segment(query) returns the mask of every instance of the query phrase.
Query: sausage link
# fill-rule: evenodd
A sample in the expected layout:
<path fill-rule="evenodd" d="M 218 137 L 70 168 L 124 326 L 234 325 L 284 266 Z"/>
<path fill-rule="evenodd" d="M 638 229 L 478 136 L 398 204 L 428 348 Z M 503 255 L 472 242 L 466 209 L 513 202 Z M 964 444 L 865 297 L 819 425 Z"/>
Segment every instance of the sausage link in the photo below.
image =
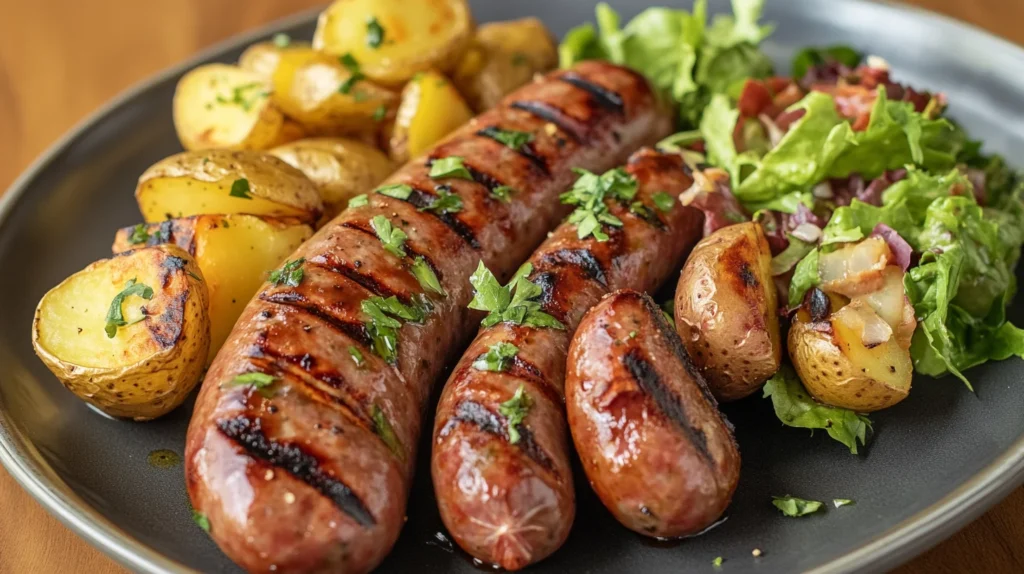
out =
<path fill-rule="evenodd" d="M 671 115 L 662 107 L 644 79 L 630 70 L 604 63 L 588 61 L 569 71 L 557 71 L 511 94 L 503 104 L 461 127 L 426 157 L 411 161 L 384 183 L 409 185 L 410 193 L 402 199 L 371 192 L 367 205 L 349 208 L 307 241 L 290 259 L 301 260 L 301 278 L 265 284 L 249 304 L 207 374 L 189 427 L 186 449 L 186 480 L 193 507 L 208 517 L 213 538 L 230 558 L 251 572 L 366 572 L 377 566 L 396 541 L 403 522 L 423 413 L 433 384 L 449 360 L 462 348 L 480 318 L 466 309 L 472 295 L 467 280 L 481 259 L 501 276 L 508 277 L 565 213 L 556 196 L 573 181 L 572 167 L 602 170 L 618 164 L 633 149 L 662 137 L 671 130 Z M 390 335 L 367 311 L 371 297 L 391 298 L 423 314 L 407 316 Z M 406 235 L 404 254 L 386 250 L 372 221 L 381 216 Z M 471 179 L 429 177 L 432 162 L 454 156 L 461 157 Z M 532 140 L 515 150 L 487 135 L 495 129 L 526 131 Z M 444 190 L 461 197 L 462 210 L 440 214 L 427 209 Z M 413 272 L 413 263 L 434 273 L 445 293 L 427 292 Z M 617 95 L 621 105 L 613 109 L 576 80 Z M 273 378 L 255 386 L 245 373 L 262 373 Z M 494 192 L 509 192 L 507 202 Z"/>
<path fill-rule="evenodd" d="M 567 365 L 566 404 L 570 429 L 584 469 L 597 495 L 620 523 L 638 533 L 659 538 L 672 538 L 697 533 L 714 524 L 728 506 L 739 479 L 740 457 L 729 422 L 717 411 L 717 405 L 705 382 L 692 363 L 681 341 L 656 304 L 647 296 L 627 289 L 607 296 L 585 316 L 570 347 Z"/>
<path fill-rule="evenodd" d="M 626 169 L 639 183 L 636 199 L 649 208 L 636 212 L 614 200 L 608 200 L 609 211 L 623 222 L 621 227 L 607 227 L 608 241 L 578 238 L 576 225 L 562 224 L 532 256 L 530 280 L 542 287 L 541 308 L 565 325 L 565 330 L 503 323 L 482 329 L 452 373 L 440 400 L 435 421 L 432 474 L 442 519 L 455 540 L 471 555 L 509 570 L 520 569 L 549 555 L 563 543 L 573 520 L 575 505 L 568 450 L 563 393 L 566 354 L 572 334 L 584 312 L 611 290 L 626 287 L 652 291 L 676 270 L 702 233 L 703 214 L 676 201 L 666 213 L 655 208 L 652 196 L 660 192 L 675 196 L 693 184 L 679 156 L 643 150 L 631 156 Z M 472 363 L 501 341 L 519 348 L 507 369 L 497 372 L 477 369 Z M 500 405 L 513 398 L 522 387 L 530 407 L 524 421 L 512 431 Z"/>

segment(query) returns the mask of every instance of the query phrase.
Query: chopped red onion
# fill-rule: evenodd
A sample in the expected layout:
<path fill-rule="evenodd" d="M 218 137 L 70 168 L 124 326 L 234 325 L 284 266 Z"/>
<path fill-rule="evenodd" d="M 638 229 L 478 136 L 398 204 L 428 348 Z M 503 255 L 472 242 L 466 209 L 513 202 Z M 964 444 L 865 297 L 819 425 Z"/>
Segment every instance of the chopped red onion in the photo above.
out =
<path fill-rule="evenodd" d="M 910 267 L 913 255 L 913 250 L 909 243 L 904 239 L 893 229 L 887 225 L 880 223 L 875 226 L 870 236 L 879 237 L 885 240 L 894 257 L 893 261 L 905 271 Z"/>

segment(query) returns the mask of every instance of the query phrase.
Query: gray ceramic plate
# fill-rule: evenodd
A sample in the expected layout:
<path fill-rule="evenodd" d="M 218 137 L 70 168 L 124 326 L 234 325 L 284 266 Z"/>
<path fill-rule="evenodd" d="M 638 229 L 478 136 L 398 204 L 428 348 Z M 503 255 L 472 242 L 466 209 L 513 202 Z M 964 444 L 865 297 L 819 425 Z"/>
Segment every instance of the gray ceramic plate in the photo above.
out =
<path fill-rule="evenodd" d="M 147 454 L 158 448 L 182 452 L 189 405 L 158 421 L 141 424 L 111 420 L 92 411 L 63 388 L 31 352 L 29 330 L 33 309 L 43 293 L 71 273 L 108 254 L 114 229 L 140 219 L 131 195 L 137 176 L 150 164 L 179 150 L 171 122 L 171 99 L 176 79 L 188 68 L 205 61 L 234 61 L 245 45 L 279 31 L 309 38 L 315 15 L 307 13 L 217 47 L 137 87 L 79 126 L 35 163 L 4 196 L 0 216 L 0 297 L 4 304 L 0 332 L 0 461 L 33 496 L 76 532 L 130 568 L 148 572 L 230 572 L 238 570 L 191 520 L 180 467 L 164 471 L 147 464 Z M 727 407 L 743 453 L 743 475 L 726 523 L 701 537 L 666 546 L 652 544 L 618 526 L 582 481 L 579 485 L 579 509 L 574 530 L 564 548 L 532 570 L 538 572 L 711 571 L 711 560 L 722 555 L 729 572 L 872 571 L 894 566 L 942 539 L 1009 493 L 1024 477 L 1024 364 L 1015 359 L 971 370 L 977 392 L 974 396 L 955 380 L 917 380 L 910 399 L 874 417 L 877 432 L 865 455 L 853 456 L 823 435 L 780 427 L 768 401 L 755 397 Z M 783 68 L 796 48 L 809 44 L 847 43 L 888 58 L 902 81 L 948 93 L 953 115 L 998 153 L 1024 148 L 1024 50 L 960 24 L 924 12 L 860 1 L 770 0 L 767 17 L 779 26 L 767 49 Z M 466 555 L 432 542 L 441 529 L 426 465 L 420 466 L 403 535 L 380 571 L 474 572 Z M 593 16 L 591 0 L 480 0 L 471 2 L 480 21 L 539 14 L 557 34 Z M 770 496 L 788 494 L 822 500 L 854 498 L 856 505 L 800 519 L 785 519 L 770 505 Z M 625 16 L 632 16 L 653 0 L 613 1 Z M 1010 311 L 1018 325 L 1024 317 L 1024 301 Z M 765 552 L 758 560 L 750 555 L 755 547 Z M 724 0 L 712 0 L 715 8 L 726 9 Z"/>

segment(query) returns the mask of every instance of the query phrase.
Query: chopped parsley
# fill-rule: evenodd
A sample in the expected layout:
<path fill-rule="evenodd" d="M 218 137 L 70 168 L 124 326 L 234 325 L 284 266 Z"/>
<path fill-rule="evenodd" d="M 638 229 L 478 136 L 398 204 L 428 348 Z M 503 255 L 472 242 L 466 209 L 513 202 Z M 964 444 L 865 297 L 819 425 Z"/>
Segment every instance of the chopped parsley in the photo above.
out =
<path fill-rule="evenodd" d="M 353 197 L 349 200 L 348 207 L 359 207 L 364 206 L 368 204 L 368 194 L 360 194 Z"/>
<path fill-rule="evenodd" d="M 247 112 L 251 111 L 253 107 L 260 99 L 268 97 L 270 93 L 262 82 L 252 82 L 236 86 L 232 88 L 231 96 L 227 98 L 221 95 L 217 95 L 216 100 L 217 103 L 227 105 L 237 105 Z"/>
<path fill-rule="evenodd" d="M 652 199 L 656 207 L 663 212 L 670 212 L 675 203 L 675 198 L 671 195 L 665 192 L 659 192 L 652 194 Z"/>
<path fill-rule="evenodd" d="M 145 284 L 137 283 L 136 277 L 127 281 L 124 289 L 114 296 L 105 318 L 105 332 L 108 338 L 114 338 L 118 328 L 126 326 L 142 320 L 135 321 L 132 323 L 128 323 L 123 316 L 122 305 L 126 298 L 132 296 L 138 296 L 146 300 L 151 300 L 154 294 L 153 289 Z"/>
<path fill-rule="evenodd" d="M 798 517 L 814 513 L 822 509 L 824 505 L 821 501 L 807 500 L 786 495 L 781 497 L 773 497 L 772 503 L 777 508 L 786 516 L 793 517 Z"/>
<path fill-rule="evenodd" d="M 398 329 L 403 325 L 399 319 L 414 322 L 422 322 L 424 315 L 423 309 L 406 305 L 393 296 L 386 299 L 375 295 L 361 302 L 361 310 L 369 317 L 364 324 L 367 331 L 373 342 L 373 349 L 375 353 L 389 363 L 394 364 L 397 360 Z"/>
<path fill-rule="evenodd" d="M 623 222 L 609 212 L 606 200 L 611 199 L 625 203 L 633 200 L 637 191 L 637 181 L 622 168 L 616 168 L 599 176 L 586 170 L 578 169 L 574 170 L 579 176 L 572 189 L 560 196 L 562 203 L 577 206 L 567 219 L 570 224 L 576 224 L 578 238 L 583 239 L 591 235 L 599 242 L 608 241 L 608 235 L 602 231 L 602 225 L 621 227 Z"/>
<path fill-rule="evenodd" d="M 406 253 L 404 249 L 404 244 L 408 237 L 406 233 L 400 229 L 393 227 L 392 223 L 383 215 L 377 215 L 371 221 L 371 225 L 386 250 L 398 257 L 405 257 Z"/>
<path fill-rule="evenodd" d="M 480 130 L 479 134 L 486 136 L 502 144 L 511 149 L 519 151 L 525 145 L 532 141 L 534 137 L 532 133 L 512 130 L 506 130 L 492 126 Z"/>
<path fill-rule="evenodd" d="M 555 318 L 541 310 L 541 305 L 537 300 L 542 294 L 542 288 L 526 278 L 533 269 L 530 263 L 524 264 L 506 286 L 500 285 L 496 278 L 481 261 L 470 279 L 475 291 L 474 299 L 468 304 L 469 308 L 489 312 L 482 322 L 483 327 L 489 327 L 500 322 L 506 322 L 540 328 L 566 329 L 564 325 Z"/>
<path fill-rule="evenodd" d="M 228 196 L 246 199 L 252 199 L 250 192 L 250 185 L 248 180 L 244 178 L 233 180 L 233 182 Z"/>
<path fill-rule="evenodd" d="M 193 521 L 205 532 L 210 533 L 210 524 L 208 519 L 206 515 L 194 509 L 192 509 L 191 513 Z"/>
<path fill-rule="evenodd" d="M 499 405 L 499 411 L 507 420 L 507 428 L 509 443 L 514 444 L 519 442 L 521 435 L 518 427 L 523 423 L 532 405 L 532 399 L 525 392 L 525 386 L 520 384 L 513 397 Z"/>
<path fill-rule="evenodd" d="M 496 187 L 491 190 L 491 194 L 498 198 L 500 200 L 507 203 L 510 201 L 510 195 L 516 191 L 511 187 L 506 185 L 502 185 Z"/>
<path fill-rule="evenodd" d="M 290 45 L 291 39 L 289 35 L 284 33 L 277 33 L 272 37 L 272 42 L 276 47 L 280 48 L 284 48 Z"/>
<path fill-rule="evenodd" d="M 832 501 L 835 508 L 839 508 L 843 506 L 854 505 L 855 501 L 848 499 L 841 499 L 837 498 Z"/>
<path fill-rule="evenodd" d="M 356 366 L 360 368 L 365 364 L 365 360 L 361 352 L 357 347 L 353 346 L 349 346 L 347 350 Z"/>
<path fill-rule="evenodd" d="M 440 283 L 433 269 L 427 261 L 422 257 L 416 257 L 411 266 L 411 272 L 425 290 L 430 290 L 439 295 L 446 297 L 447 295 Z"/>
<path fill-rule="evenodd" d="M 417 209 L 420 211 L 432 211 L 439 214 L 451 213 L 455 213 L 462 210 L 463 204 L 461 197 L 452 193 L 447 188 L 439 187 L 437 197 L 428 205 Z"/>
<path fill-rule="evenodd" d="M 480 356 L 473 362 L 472 366 L 478 370 L 484 371 L 503 372 L 507 370 L 519 350 L 515 345 L 504 342 L 499 342 L 490 346 L 486 353 Z"/>
<path fill-rule="evenodd" d="M 349 78 L 342 82 L 338 89 L 338 93 L 345 94 L 349 94 L 352 90 L 356 83 L 366 78 L 361 71 L 358 61 L 353 57 L 351 53 L 347 53 L 339 57 L 339 61 L 342 65 L 350 74 Z"/>
<path fill-rule="evenodd" d="M 377 107 L 373 113 L 372 118 L 375 122 L 379 122 L 384 120 L 387 115 L 388 110 L 387 106 L 383 104 Z"/>
<path fill-rule="evenodd" d="M 371 416 L 373 423 L 374 431 L 395 455 L 400 461 L 405 461 L 405 453 L 401 442 L 395 433 L 393 428 L 383 411 L 378 405 L 374 405 Z"/>
<path fill-rule="evenodd" d="M 722 557 L 720 556 L 719 556 L 714 559 L 713 559 L 712 563 L 713 567 L 717 568 L 721 567 L 724 561 Z"/>
<path fill-rule="evenodd" d="M 134 226 L 128 237 L 128 242 L 133 245 L 143 244 L 147 242 L 150 236 L 145 225 L 140 223 Z"/>
<path fill-rule="evenodd" d="M 384 42 L 385 31 L 375 16 L 371 16 L 366 23 L 366 28 L 367 32 L 366 37 L 366 42 L 369 47 L 376 49 Z"/>
<path fill-rule="evenodd" d="M 406 200 L 411 196 L 413 189 L 411 186 L 404 184 L 393 184 L 389 185 L 383 186 L 376 190 L 376 193 L 397 199 Z"/>
<path fill-rule="evenodd" d="M 304 277 L 304 272 L 302 265 L 306 259 L 300 258 L 295 260 L 286 262 L 281 269 L 272 271 L 269 276 L 269 282 L 275 285 L 286 285 L 292 287 L 298 287 Z"/>
<path fill-rule="evenodd" d="M 449 156 L 451 157 L 441 158 L 436 160 L 432 163 L 429 175 L 433 179 L 448 178 L 458 178 L 462 179 L 473 180 L 471 172 L 465 167 L 463 158 L 459 156 Z"/>
<path fill-rule="evenodd" d="M 256 372 L 250 372 L 238 375 L 228 383 L 232 386 L 248 386 L 255 390 L 265 397 L 269 398 L 273 394 L 272 385 L 277 381 L 276 377 L 264 373 Z"/>

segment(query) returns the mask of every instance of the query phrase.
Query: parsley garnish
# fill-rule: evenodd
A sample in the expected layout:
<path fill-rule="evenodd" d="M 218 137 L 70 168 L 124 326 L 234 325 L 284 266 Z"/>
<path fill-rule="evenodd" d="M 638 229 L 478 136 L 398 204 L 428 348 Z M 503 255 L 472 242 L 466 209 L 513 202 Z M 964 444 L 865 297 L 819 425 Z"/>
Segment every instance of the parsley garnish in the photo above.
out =
<path fill-rule="evenodd" d="M 718 568 L 722 565 L 724 561 L 722 557 L 720 556 L 719 556 L 714 559 L 713 559 L 712 563 L 713 567 Z"/>
<path fill-rule="evenodd" d="M 519 350 L 515 345 L 504 342 L 499 342 L 490 346 L 488 351 L 484 354 L 479 356 L 471 365 L 478 370 L 484 371 L 501 372 L 506 371 Z"/>
<path fill-rule="evenodd" d="M 413 189 L 411 186 L 404 184 L 393 184 L 389 185 L 383 186 L 376 190 L 376 193 L 401 200 L 406 200 L 411 196 Z"/>
<path fill-rule="evenodd" d="M 387 106 L 381 104 L 373 113 L 372 118 L 375 122 L 379 122 L 383 120 L 387 115 L 388 110 Z"/>
<path fill-rule="evenodd" d="M 350 77 L 343 81 L 337 91 L 342 94 L 349 94 L 356 83 L 365 78 L 364 74 L 362 73 L 358 62 L 349 52 L 339 57 L 339 62 L 350 72 Z"/>
<path fill-rule="evenodd" d="M 378 405 L 374 405 L 371 416 L 373 423 L 374 431 L 395 455 L 401 460 L 405 461 L 405 453 L 401 442 L 395 433 L 393 428 L 383 411 Z"/>
<path fill-rule="evenodd" d="M 652 210 L 645 205 L 640 201 L 635 201 L 631 203 L 629 208 L 630 212 L 635 214 L 643 219 L 650 221 L 654 218 L 654 214 Z"/>
<path fill-rule="evenodd" d="M 525 386 L 521 383 L 512 398 L 504 402 L 499 405 L 499 411 L 507 420 L 507 427 L 509 443 L 514 444 L 518 443 L 521 437 L 518 427 L 520 426 L 526 417 L 532 404 L 530 396 L 525 393 Z"/>
<path fill-rule="evenodd" d="M 479 133 L 496 141 L 503 144 L 510 149 L 517 150 L 532 141 L 534 137 L 532 133 L 512 130 L 506 130 L 492 126 L 481 129 Z"/>
<path fill-rule="evenodd" d="M 451 213 L 455 213 L 462 210 L 463 204 L 461 197 L 452 193 L 446 189 L 440 188 L 437 196 L 430 204 L 418 209 L 420 211 L 432 211 L 439 214 Z"/>
<path fill-rule="evenodd" d="M 839 508 L 843 506 L 856 504 L 853 500 L 849 499 L 841 499 L 837 498 L 832 501 L 835 508 Z"/>
<path fill-rule="evenodd" d="M 128 238 L 128 242 L 133 245 L 142 244 L 146 243 L 150 236 L 145 225 L 140 223 L 134 226 L 132 231 Z"/>
<path fill-rule="evenodd" d="M 357 347 L 353 346 L 349 346 L 347 350 L 356 366 L 360 368 L 365 364 L 364 358 L 361 352 Z"/>
<path fill-rule="evenodd" d="M 500 200 L 507 203 L 510 201 L 510 195 L 516 191 L 511 187 L 506 185 L 502 185 L 492 189 L 491 193 Z"/>
<path fill-rule="evenodd" d="M 368 204 L 368 194 L 360 194 L 353 197 L 349 200 L 348 207 L 359 207 L 364 206 Z"/>
<path fill-rule="evenodd" d="M 802 516 L 819 511 L 823 507 L 823 503 L 819 501 L 801 499 L 787 495 L 782 497 L 773 497 L 773 505 L 779 509 L 785 516 L 794 517 Z"/>
<path fill-rule="evenodd" d="M 208 533 L 210 532 L 210 524 L 208 518 L 202 513 L 194 509 L 192 509 L 191 513 L 193 521 L 204 531 Z"/>
<path fill-rule="evenodd" d="M 236 197 L 246 199 L 252 199 L 250 192 L 250 185 L 248 180 L 244 178 L 234 180 L 232 184 L 229 194 L 232 197 Z"/>
<path fill-rule="evenodd" d="M 284 33 L 277 33 L 272 37 L 272 42 L 276 47 L 280 48 L 284 48 L 290 45 L 291 39 L 289 35 Z"/>
<path fill-rule="evenodd" d="M 465 167 L 463 158 L 459 156 L 449 156 L 451 157 L 442 158 L 435 160 L 431 166 L 429 176 L 434 179 L 447 178 L 457 178 L 471 180 L 473 179 L 471 172 Z"/>
<path fill-rule="evenodd" d="M 574 170 L 579 176 L 572 189 L 560 196 L 562 203 L 577 206 L 567 219 L 570 224 L 576 224 L 578 238 L 582 239 L 591 234 L 599 242 L 608 241 L 608 236 L 602 230 L 602 224 L 621 227 L 623 222 L 609 212 L 606 200 L 613 199 L 622 202 L 632 201 L 637 191 L 637 181 L 620 167 L 609 171 L 600 176 L 585 170 L 579 169 Z"/>
<path fill-rule="evenodd" d="M 380 24 L 378 20 L 375 16 L 371 16 L 366 23 L 366 27 L 367 31 L 366 40 L 367 45 L 376 49 L 382 44 L 384 38 L 385 32 L 384 28 Z"/>
<path fill-rule="evenodd" d="M 671 195 L 665 192 L 657 192 L 652 195 L 652 199 L 656 207 L 663 212 L 670 212 L 675 203 L 675 198 Z"/>
<path fill-rule="evenodd" d="M 269 276 L 269 282 L 275 285 L 286 285 L 292 287 L 298 287 L 304 277 L 304 272 L 302 265 L 306 259 L 300 258 L 295 260 L 286 262 L 281 269 L 272 271 Z"/>
<path fill-rule="evenodd" d="M 264 373 L 256 372 L 251 372 L 238 375 L 228 384 L 234 386 L 248 386 L 255 390 L 268 399 L 273 395 L 272 385 L 277 381 L 276 377 Z"/>
<path fill-rule="evenodd" d="M 114 338 L 118 328 L 130 325 L 123 316 L 122 305 L 126 298 L 133 295 L 138 296 L 146 300 L 151 300 L 154 294 L 153 289 L 145 284 L 137 283 L 136 277 L 127 281 L 125 288 L 114 297 L 106 315 L 105 332 L 108 338 Z"/>
<path fill-rule="evenodd" d="M 495 277 L 481 261 L 469 280 L 475 289 L 475 294 L 468 308 L 490 312 L 482 321 L 483 327 L 489 327 L 500 322 L 507 322 L 539 328 L 547 327 L 559 329 L 565 329 L 564 325 L 554 317 L 542 311 L 540 303 L 535 300 L 542 294 L 542 288 L 526 278 L 532 270 L 532 265 L 528 263 L 521 268 L 506 286 L 501 286 Z"/>
<path fill-rule="evenodd" d="M 382 215 L 377 215 L 371 221 L 371 225 L 386 250 L 398 257 L 403 257 L 407 254 L 404 249 L 404 244 L 408 237 L 406 233 L 400 229 L 394 228 L 389 220 Z"/>
<path fill-rule="evenodd" d="M 421 323 L 425 315 L 421 309 L 403 304 L 394 295 L 386 299 L 375 295 L 361 302 L 361 310 L 370 317 L 364 324 L 368 333 L 373 341 L 374 352 L 383 358 L 389 363 L 394 364 L 397 359 L 397 332 L 402 323 L 397 319 Z"/>
<path fill-rule="evenodd" d="M 264 84 L 260 82 L 252 82 L 245 84 L 233 87 L 231 97 L 227 98 L 221 95 L 217 95 L 215 102 L 226 105 L 233 104 L 238 105 L 246 112 L 250 111 L 257 101 L 270 95 L 270 92 L 265 89 L 258 92 L 251 92 L 258 88 L 265 88 Z"/>
<path fill-rule="evenodd" d="M 428 289 L 442 296 L 447 296 L 436 275 L 432 268 L 423 257 L 416 257 L 411 267 L 411 271 L 423 288 Z"/>

